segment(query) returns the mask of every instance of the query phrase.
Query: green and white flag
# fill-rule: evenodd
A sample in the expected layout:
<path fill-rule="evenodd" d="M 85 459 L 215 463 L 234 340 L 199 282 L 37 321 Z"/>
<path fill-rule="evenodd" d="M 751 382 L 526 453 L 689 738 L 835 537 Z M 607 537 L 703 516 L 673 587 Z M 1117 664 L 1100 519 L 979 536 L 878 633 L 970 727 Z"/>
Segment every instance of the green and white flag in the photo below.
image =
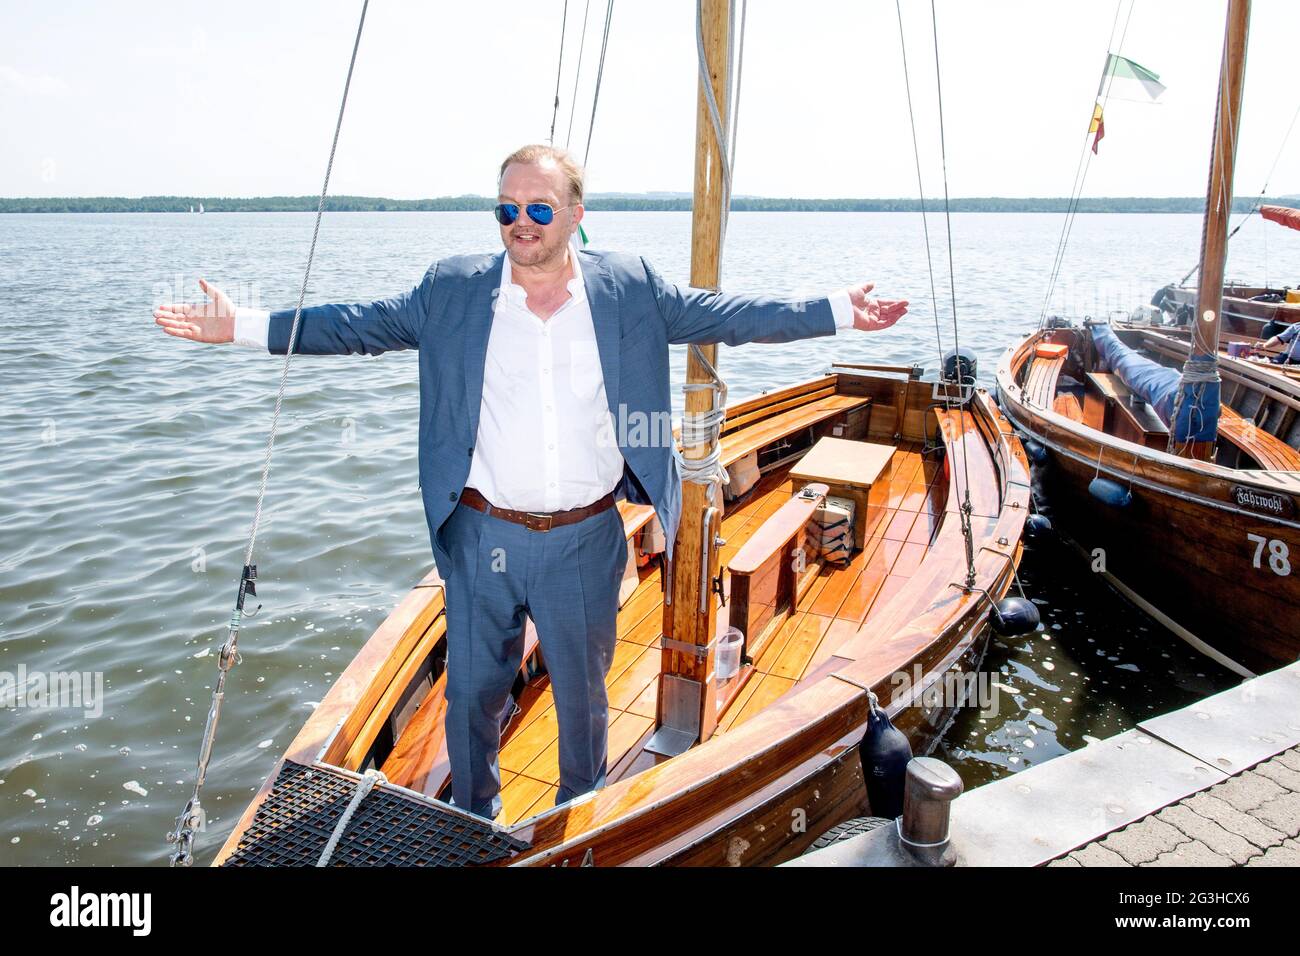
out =
<path fill-rule="evenodd" d="M 1139 84 L 1154 101 L 1167 89 L 1160 82 L 1157 74 L 1131 60 L 1112 53 L 1108 57 L 1107 63 L 1103 73 L 1098 95 L 1100 98 L 1105 89 L 1108 77 L 1113 77 L 1115 81 L 1124 81 L 1124 85 Z"/>

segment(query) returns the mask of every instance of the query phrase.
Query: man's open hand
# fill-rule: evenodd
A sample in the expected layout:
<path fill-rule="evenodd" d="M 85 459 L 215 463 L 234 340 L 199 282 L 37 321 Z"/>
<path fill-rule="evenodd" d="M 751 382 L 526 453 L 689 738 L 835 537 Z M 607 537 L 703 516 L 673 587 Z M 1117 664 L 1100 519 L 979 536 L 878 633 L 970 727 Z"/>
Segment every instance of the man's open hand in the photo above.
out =
<path fill-rule="evenodd" d="M 907 311 L 908 302 L 904 300 L 888 300 L 871 298 L 869 294 L 874 289 L 874 283 L 868 282 L 859 287 L 848 289 L 853 311 L 855 328 L 864 331 L 876 331 L 888 328 L 896 323 Z"/>
<path fill-rule="evenodd" d="M 181 303 L 159 305 L 154 312 L 155 322 L 170 335 L 206 343 L 230 343 L 234 341 L 235 307 L 227 295 L 200 278 L 199 285 L 211 301 L 200 305 Z"/>

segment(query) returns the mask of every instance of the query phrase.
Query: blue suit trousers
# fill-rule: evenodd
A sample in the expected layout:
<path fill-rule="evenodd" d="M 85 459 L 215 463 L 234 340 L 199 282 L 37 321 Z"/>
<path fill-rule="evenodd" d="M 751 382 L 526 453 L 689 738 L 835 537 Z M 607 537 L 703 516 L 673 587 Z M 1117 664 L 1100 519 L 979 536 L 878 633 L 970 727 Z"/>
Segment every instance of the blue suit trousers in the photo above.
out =
<path fill-rule="evenodd" d="M 501 811 L 499 757 L 501 718 L 522 661 L 525 615 L 533 618 L 550 682 L 558 731 L 559 785 L 556 804 L 605 785 L 608 711 L 605 681 L 615 649 L 619 588 L 628 554 L 620 513 L 615 507 L 574 524 L 538 531 L 459 505 L 442 530 L 450 565 L 440 569 L 445 582 L 448 650 L 446 731 L 453 803 L 478 815 L 493 818 Z"/>

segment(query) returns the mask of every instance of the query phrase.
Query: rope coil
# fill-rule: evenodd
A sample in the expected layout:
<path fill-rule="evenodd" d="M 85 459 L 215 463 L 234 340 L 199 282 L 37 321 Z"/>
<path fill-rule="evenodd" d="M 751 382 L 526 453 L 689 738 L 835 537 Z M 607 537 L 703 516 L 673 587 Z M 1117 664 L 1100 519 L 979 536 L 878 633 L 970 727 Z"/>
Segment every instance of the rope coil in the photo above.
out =
<path fill-rule="evenodd" d="M 1184 363 L 1180 385 L 1176 394 L 1171 416 L 1172 425 L 1166 449 L 1169 453 L 1174 453 L 1178 443 L 1176 439 L 1178 421 L 1189 391 L 1181 386 L 1191 385 L 1195 401 L 1189 415 L 1187 434 L 1192 435 L 1200 432 L 1204 424 L 1201 412 L 1204 385 L 1221 382 L 1217 361 L 1210 359 L 1189 359 Z"/>

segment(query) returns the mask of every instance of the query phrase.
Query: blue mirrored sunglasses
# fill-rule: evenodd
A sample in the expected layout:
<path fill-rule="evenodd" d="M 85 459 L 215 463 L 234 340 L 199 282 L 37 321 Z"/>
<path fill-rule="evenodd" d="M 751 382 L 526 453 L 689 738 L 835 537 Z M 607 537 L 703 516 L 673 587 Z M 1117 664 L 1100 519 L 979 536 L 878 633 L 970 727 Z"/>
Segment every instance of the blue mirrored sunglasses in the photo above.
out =
<path fill-rule="evenodd" d="M 539 225 L 545 226 L 551 223 L 557 210 L 545 203 L 529 203 L 524 208 L 530 220 Z M 499 203 L 494 210 L 495 217 L 500 224 L 506 226 L 512 225 L 518 218 L 520 213 L 520 205 L 515 203 Z"/>

